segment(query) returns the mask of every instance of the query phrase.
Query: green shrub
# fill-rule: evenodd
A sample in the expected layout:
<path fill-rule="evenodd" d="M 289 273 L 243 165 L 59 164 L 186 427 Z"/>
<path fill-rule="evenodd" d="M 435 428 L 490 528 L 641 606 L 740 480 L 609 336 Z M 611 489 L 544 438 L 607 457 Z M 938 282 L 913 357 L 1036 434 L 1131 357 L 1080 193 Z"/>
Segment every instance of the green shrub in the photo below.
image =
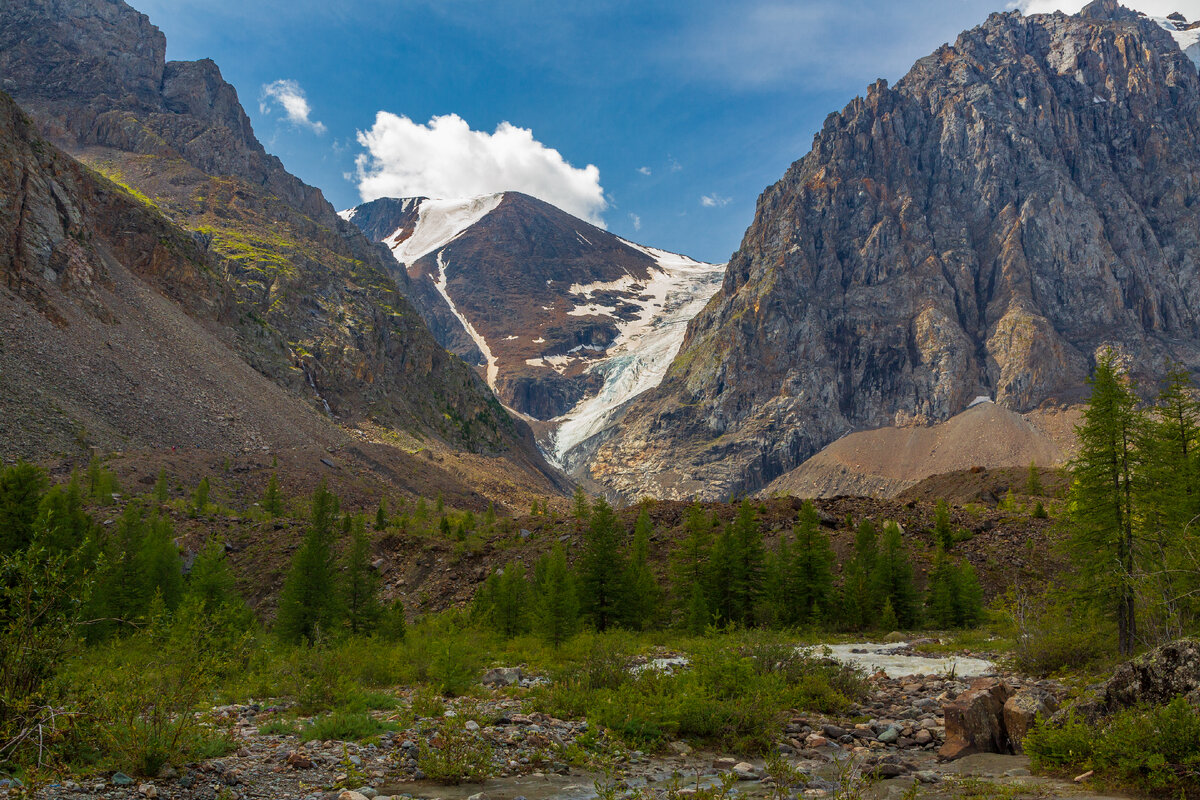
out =
<path fill-rule="evenodd" d="M 279 718 L 275 718 L 262 725 L 258 729 L 259 735 L 295 735 L 299 732 L 299 728 L 295 722 Z"/>
<path fill-rule="evenodd" d="M 1024 746 L 1034 768 L 1054 771 L 1068 768 L 1072 771 L 1094 770 L 1098 779 L 1143 792 L 1176 796 L 1194 796 L 1200 789 L 1200 713 L 1181 697 L 1166 705 L 1153 708 L 1136 708 L 1122 711 L 1100 726 L 1072 716 L 1060 726 L 1041 723 L 1026 737 Z"/>
<path fill-rule="evenodd" d="M 478 734 L 465 729 L 466 717 L 461 715 L 453 718 L 444 718 L 439 725 L 436 735 L 419 751 L 418 766 L 430 780 L 451 785 L 482 782 L 492 775 L 492 747 Z"/>
<path fill-rule="evenodd" d="M 396 728 L 392 724 L 375 719 L 370 713 L 339 710 L 315 718 L 300 730 L 300 740 L 307 742 L 316 740 L 351 741 L 360 741 Z"/>

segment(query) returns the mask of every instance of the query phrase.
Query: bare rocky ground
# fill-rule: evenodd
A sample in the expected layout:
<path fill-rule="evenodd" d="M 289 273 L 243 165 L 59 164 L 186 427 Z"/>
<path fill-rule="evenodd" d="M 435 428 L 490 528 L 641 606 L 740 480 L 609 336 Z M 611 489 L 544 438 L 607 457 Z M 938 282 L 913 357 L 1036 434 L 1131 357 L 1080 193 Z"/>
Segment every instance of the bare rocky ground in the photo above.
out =
<path fill-rule="evenodd" d="M 583 720 L 562 720 L 529 710 L 529 687 L 540 679 L 527 677 L 510 687 L 495 685 L 475 697 L 448 699 L 437 717 L 415 717 L 411 695 L 399 691 L 400 710 L 373 713 L 398 727 L 370 743 L 331 741 L 302 742 L 297 734 L 275 732 L 288 709 L 266 703 L 218 707 L 206 716 L 206 724 L 228 726 L 239 746 L 226 757 L 168 769 L 155 780 L 136 780 L 118 772 L 45 787 L 34 793 L 37 798 L 94 798 L 106 800 L 250 800 L 274 798 L 305 800 L 383 800 L 388 798 L 462 800 L 575 800 L 632 794 L 676 800 L 713 786 L 726 795 L 780 798 L 1002 798 L 1101 797 L 1070 781 L 1032 775 L 1024 756 L 967 751 L 953 760 L 942 759 L 961 730 L 945 725 L 955 706 L 978 694 L 981 685 L 1062 696 L 1062 686 L 1008 675 L 972 680 L 921 675 L 887 678 L 881 671 L 870 677 L 870 695 L 840 717 L 793 714 L 779 731 L 772 759 L 748 758 L 742 754 L 693 749 L 686 741 L 671 742 L 662 752 L 651 754 L 629 749 Z M 447 785 L 429 780 L 422 770 L 422 753 L 445 746 L 448 719 L 465 738 L 490 748 L 490 777 L 482 782 Z"/>

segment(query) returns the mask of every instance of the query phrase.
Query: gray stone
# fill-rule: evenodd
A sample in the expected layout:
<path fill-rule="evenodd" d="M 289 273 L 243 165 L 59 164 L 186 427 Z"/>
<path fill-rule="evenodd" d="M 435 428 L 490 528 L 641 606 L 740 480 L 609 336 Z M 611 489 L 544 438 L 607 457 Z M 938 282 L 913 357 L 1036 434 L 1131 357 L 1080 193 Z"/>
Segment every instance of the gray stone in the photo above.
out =
<path fill-rule="evenodd" d="M 512 686 L 519 683 L 522 676 L 520 668 L 501 667 L 490 669 L 484 674 L 481 683 L 486 686 L 501 687 Z"/>

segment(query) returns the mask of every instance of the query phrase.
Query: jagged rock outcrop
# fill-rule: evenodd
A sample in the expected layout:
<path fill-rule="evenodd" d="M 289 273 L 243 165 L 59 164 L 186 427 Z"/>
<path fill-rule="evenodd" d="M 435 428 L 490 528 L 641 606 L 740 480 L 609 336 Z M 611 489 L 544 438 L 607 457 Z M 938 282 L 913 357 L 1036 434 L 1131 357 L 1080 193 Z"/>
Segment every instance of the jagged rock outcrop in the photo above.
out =
<path fill-rule="evenodd" d="M 504 411 L 471 368 L 441 348 L 401 292 L 407 281 L 382 250 L 337 216 L 319 191 L 291 175 L 259 144 L 235 92 L 212 61 L 165 62 L 165 37 L 147 19 L 120 0 L 14 0 L 0 6 L 0 83 L 36 121 L 43 135 L 112 180 L 129 187 L 172 221 L 192 230 L 230 295 L 228 314 L 238 333 L 235 345 L 248 363 L 313 406 L 348 422 L 367 420 L 441 438 L 455 447 L 486 453 L 507 453 L 529 470 L 546 469 L 527 428 Z"/>
<path fill-rule="evenodd" d="M 919 61 L 894 88 L 880 81 L 823 124 L 811 151 L 760 197 L 755 217 L 714 301 L 692 321 L 683 346 L 661 386 L 635 402 L 617 435 L 599 449 L 590 467 L 592 476 L 624 496 L 721 497 L 756 490 L 849 430 L 947 420 L 982 394 L 1015 411 L 1079 398 L 1097 349 L 1111 344 L 1126 353 L 1139 378 L 1154 378 L 1168 357 L 1194 369 L 1200 365 L 1200 219 L 1200 75 L 1166 29 L 1107 0 L 1098 0 L 1077 16 L 1000 13 Z"/>

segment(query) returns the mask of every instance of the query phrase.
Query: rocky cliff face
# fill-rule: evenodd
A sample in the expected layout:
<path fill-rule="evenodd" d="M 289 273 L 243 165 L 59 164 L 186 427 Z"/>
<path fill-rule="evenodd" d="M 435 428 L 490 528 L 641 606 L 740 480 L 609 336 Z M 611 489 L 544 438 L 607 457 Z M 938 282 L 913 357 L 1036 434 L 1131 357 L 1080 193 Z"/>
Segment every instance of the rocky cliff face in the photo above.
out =
<path fill-rule="evenodd" d="M 1143 378 L 1155 376 L 1167 358 L 1200 367 L 1200 76 L 1169 32 L 1108 0 L 1098 0 L 1077 16 L 998 14 L 922 60 L 893 88 L 881 81 L 826 121 L 810 152 L 759 198 L 756 215 L 714 301 L 690 324 L 685 343 L 661 386 L 635 403 L 618 434 L 597 452 L 591 475 L 624 495 L 723 496 L 758 489 L 842 434 L 855 429 L 946 420 L 983 394 L 1016 411 L 1078 397 L 1098 348 L 1113 345 L 1125 351 Z"/>
<path fill-rule="evenodd" d="M 527 428 L 507 415 L 470 367 L 441 348 L 401 292 L 406 278 L 393 270 L 386 253 L 337 216 L 318 190 L 291 176 L 258 142 L 234 91 L 211 61 L 164 62 L 165 38 L 147 19 L 120 0 L 17 0 L 0 5 L 0 81 L 34 119 L 42 134 L 114 181 L 129 187 L 173 221 L 197 233 L 199 245 L 230 294 L 228 315 L 238 332 L 236 347 L 251 365 L 316 408 L 347 422 L 371 421 L 441 438 L 455 446 L 479 452 L 508 453 L 531 469 L 544 468 Z"/>

